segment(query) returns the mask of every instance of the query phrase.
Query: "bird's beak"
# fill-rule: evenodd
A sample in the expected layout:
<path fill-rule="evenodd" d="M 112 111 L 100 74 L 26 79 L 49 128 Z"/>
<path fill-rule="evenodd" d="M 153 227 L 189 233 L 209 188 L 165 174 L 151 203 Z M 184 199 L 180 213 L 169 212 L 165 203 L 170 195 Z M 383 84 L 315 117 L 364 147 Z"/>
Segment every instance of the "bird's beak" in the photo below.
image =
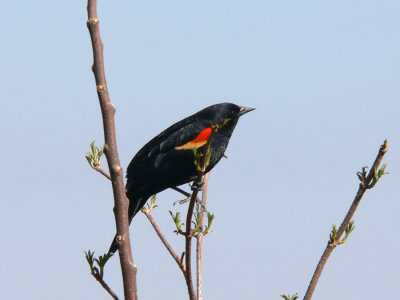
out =
<path fill-rule="evenodd" d="M 239 116 L 241 116 L 247 113 L 248 112 L 255 110 L 255 108 L 247 107 L 241 107 L 239 111 Z"/>

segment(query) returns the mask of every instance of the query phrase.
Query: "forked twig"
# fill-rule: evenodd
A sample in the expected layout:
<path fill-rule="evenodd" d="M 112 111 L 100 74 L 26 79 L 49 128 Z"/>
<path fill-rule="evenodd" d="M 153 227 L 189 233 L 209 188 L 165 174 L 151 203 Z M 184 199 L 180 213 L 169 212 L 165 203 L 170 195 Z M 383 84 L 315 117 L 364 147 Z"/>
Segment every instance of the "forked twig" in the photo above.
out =
<path fill-rule="evenodd" d="M 94 257 L 94 252 L 90 251 L 85 251 L 85 255 L 91 271 L 91 274 L 101 285 L 112 297 L 113 299 L 118 300 L 118 297 L 114 292 L 103 279 L 104 272 L 104 268 L 105 264 L 107 261 L 111 256 L 106 255 L 102 256 L 100 256 L 97 258 Z M 96 267 L 95 265 L 95 261 L 97 265 Z"/>
<path fill-rule="evenodd" d="M 366 190 L 372 188 L 375 184 L 379 178 L 377 178 L 378 169 L 383 157 L 388 150 L 387 142 L 386 139 L 382 145 L 381 145 L 377 156 L 367 176 L 366 177 L 366 172 L 364 167 L 363 170 L 363 174 L 359 175 L 360 181 L 359 188 L 352 204 L 338 230 L 334 227 L 333 234 L 331 234 L 331 238 L 326 247 L 322 255 L 311 280 L 303 300 L 310 300 L 312 296 L 322 272 L 327 261 L 335 247 L 344 242 L 341 239 L 341 237 L 346 230 L 351 232 L 352 228 L 354 228 L 351 222 L 351 220 Z M 379 172 L 382 176 L 384 173 L 384 166 L 383 168 L 383 173 Z"/>
<path fill-rule="evenodd" d="M 218 130 L 220 126 L 212 126 L 212 130 L 206 142 L 199 166 L 197 177 L 192 186 L 193 192 L 191 196 L 186 219 L 185 252 L 185 261 L 186 275 L 185 277 L 188 289 L 189 296 L 190 300 L 196 300 L 196 295 L 193 286 L 191 266 L 191 241 L 192 237 L 191 230 L 191 226 L 194 207 L 197 197 L 199 190 L 199 186 L 203 185 L 203 177 L 205 173 L 207 165 L 207 160 L 209 157 L 209 153 L 212 139 Z"/>
<path fill-rule="evenodd" d="M 102 168 L 100 167 L 102 166 L 96 166 L 92 168 L 95 170 L 107 178 L 107 179 L 111 180 L 111 176 Z"/>
<path fill-rule="evenodd" d="M 174 220 L 178 223 L 176 232 L 185 236 L 185 252 L 182 253 L 181 257 L 178 256 L 161 231 L 151 213 L 152 209 L 155 207 L 153 198 L 151 203 L 147 208 L 143 208 L 142 211 L 148 219 L 162 242 L 176 262 L 181 270 L 185 278 L 188 290 L 190 300 L 196 300 L 201 299 L 201 283 L 202 279 L 201 275 L 201 253 L 202 237 L 209 232 L 203 233 L 202 229 L 204 221 L 205 205 L 206 204 L 208 180 L 209 173 L 205 175 L 203 183 L 203 178 L 210 156 L 210 147 L 211 141 L 215 134 L 218 130 L 220 126 L 212 126 L 212 130 L 204 146 L 204 150 L 199 163 L 197 161 L 198 172 L 197 176 L 192 186 L 193 193 L 190 194 L 177 187 L 171 187 L 175 190 L 190 198 L 189 206 L 186 221 L 186 231 L 184 232 L 180 229 L 181 223 L 178 219 Z M 197 266 L 197 289 L 198 295 L 197 297 L 194 289 L 191 271 L 191 239 L 194 235 L 198 239 L 196 260 Z M 203 187 L 200 223 L 199 224 L 200 229 L 194 233 L 191 228 L 194 207 L 200 187 Z M 183 261 L 185 258 L 185 264 Z"/>

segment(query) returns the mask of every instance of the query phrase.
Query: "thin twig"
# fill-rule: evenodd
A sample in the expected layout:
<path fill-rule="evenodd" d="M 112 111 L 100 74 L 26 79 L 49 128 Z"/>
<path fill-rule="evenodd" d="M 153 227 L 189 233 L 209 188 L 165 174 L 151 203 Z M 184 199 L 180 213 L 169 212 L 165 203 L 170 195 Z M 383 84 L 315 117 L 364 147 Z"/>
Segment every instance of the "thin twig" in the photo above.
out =
<path fill-rule="evenodd" d="M 388 150 L 387 141 L 385 140 L 384 144 L 381 145 L 378 154 L 368 175 L 364 180 L 360 182 L 359 188 L 352 204 L 337 232 L 336 237 L 333 242 L 329 241 L 322 255 L 311 280 L 303 300 L 310 300 L 312 296 L 322 272 L 327 261 L 329 257 L 334 249 L 339 243 L 341 237 L 345 231 L 349 224 L 364 194 L 374 177 L 375 171 L 376 173 L 381 162 L 383 157 Z"/>
<path fill-rule="evenodd" d="M 204 184 L 203 188 L 202 195 L 200 218 L 199 230 L 197 234 L 196 258 L 197 274 L 197 300 L 202 300 L 202 243 L 204 235 L 203 232 L 204 221 L 205 209 L 207 201 L 208 186 L 208 182 L 210 173 L 209 171 L 204 177 Z"/>
<path fill-rule="evenodd" d="M 94 166 L 93 169 L 97 171 L 108 179 L 111 180 L 111 176 L 102 168 L 100 167 L 102 166 Z"/>
<path fill-rule="evenodd" d="M 142 209 L 142 210 L 150 222 L 160 239 L 169 252 L 185 275 L 185 269 L 183 263 L 181 259 L 176 253 L 163 234 L 160 229 L 158 225 L 153 217 L 151 213 L 151 210 L 147 208 Z"/>
<path fill-rule="evenodd" d="M 187 220 L 186 231 L 181 233 L 185 235 L 185 252 L 182 253 L 181 257 L 178 256 L 161 231 L 151 213 L 151 207 L 142 209 L 143 212 L 150 222 L 162 242 L 176 262 L 183 273 L 187 284 L 189 296 L 190 300 L 197 300 L 193 285 L 191 270 L 191 240 L 192 236 L 191 227 L 191 221 L 193 213 L 194 205 L 196 202 L 197 196 L 199 189 L 194 187 L 192 195 L 177 187 L 170 187 L 173 189 L 181 193 L 190 198 Z M 207 154 L 210 149 L 210 144 L 213 137 L 218 129 L 219 126 L 215 127 L 210 135 L 204 148 L 204 153 L 200 164 L 201 166 L 196 179 L 192 185 L 196 187 L 199 186 L 203 178 L 206 168 L 207 158 Z M 202 205 L 202 209 L 201 228 L 203 224 L 203 215 L 204 215 L 207 193 L 208 178 L 209 172 L 205 177 L 203 182 Z M 201 266 L 201 243 L 200 241 L 200 260 L 198 255 L 196 261 L 199 261 Z M 185 264 L 182 262 L 186 256 Z M 197 255 L 199 252 L 197 248 Z M 200 289 L 200 296 L 201 294 L 201 287 Z M 203 236 L 202 232 L 200 236 Z M 201 267 L 200 265 L 200 273 L 201 271 Z"/>
<path fill-rule="evenodd" d="M 196 295 L 194 290 L 192 277 L 191 270 L 191 228 L 192 218 L 195 200 L 197 198 L 198 190 L 199 189 L 195 189 L 192 194 L 189 205 L 186 222 L 185 248 L 185 278 L 188 290 L 190 300 L 196 300 Z M 202 175 L 197 177 L 194 183 L 201 182 Z M 200 174 L 205 172 L 199 171 Z"/>
<path fill-rule="evenodd" d="M 106 156 L 111 178 L 113 191 L 115 208 L 114 210 L 116 223 L 119 252 L 123 281 L 125 299 L 133 300 L 137 300 L 136 269 L 132 257 L 129 233 L 128 207 L 129 203 L 125 193 L 123 174 L 123 170 L 120 165 L 118 154 L 114 119 L 115 109 L 110 100 L 107 85 L 104 67 L 103 46 L 100 34 L 99 23 L 97 16 L 97 0 L 88 0 L 87 10 L 88 14 L 88 19 L 87 23 L 92 43 L 94 62 L 92 68 L 96 82 L 97 92 L 101 109 L 105 139 L 104 152 Z"/>
<path fill-rule="evenodd" d="M 203 154 L 197 176 L 192 186 L 193 192 L 191 196 L 186 219 L 186 224 L 185 247 L 185 259 L 186 275 L 185 277 L 188 289 L 189 296 L 190 300 L 196 300 L 196 295 L 193 286 L 192 274 L 191 269 L 191 242 L 192 236 L 191 232 L 192 218 L 194 207 L 197 197 L 199 190 L 198 186 L 203 183 L 202 181 L 206 168 L 208 154 L 210 150 L 211 141 L 218 129 L 218 126 L 213 126 L 212 131 L 209 136 L 206 145 L 205 143 Z"/>
<path fill-rule="evenodd" d="M 120 299 L 118 297 L 114 292 L 108 285 L 101 277 L 100 275 L 96 273 L 92 273 L 93 276 L 102 286 L 111 296 L 113 299 L 118 300 Z"/>

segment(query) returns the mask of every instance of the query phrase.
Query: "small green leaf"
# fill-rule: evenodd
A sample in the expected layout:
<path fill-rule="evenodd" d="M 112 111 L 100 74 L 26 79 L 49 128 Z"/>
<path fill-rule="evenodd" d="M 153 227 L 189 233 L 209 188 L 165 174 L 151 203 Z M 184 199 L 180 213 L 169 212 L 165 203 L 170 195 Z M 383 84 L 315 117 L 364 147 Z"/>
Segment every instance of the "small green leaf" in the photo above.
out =
<path fill-rule="evenodd" d="M 385 169 L 387 164 L 385 163 L 378 172 L 378 176 L 379 178 L 383 176 L 385 174 L 388 174 L 386 173 L 385 173 Z"/>
<path fill-rule="evenodd" d="M 178 234 L 182 233 L 182 229 L 181 229 L 184 224 L 185 223 L 181 223 L 180 214 L 180 212 L 176 212 L 175 216 L 170 210 L 169 212 L 175 224 L 176 228 L 175 233 Z"/>
<path fill-rule="evenodd" d="M 98 270 L 94 265 L 94 252 L 91 252 L 89 249 L 88 252 L 85 252 L 86 259 L 89 265 L 90 269 L 92 275 L 95 275 L 98 271 Z"/>
<path fill-rule="evenodd" d="M 211 231 L 211 226 L 213 221 L 215 217 L 215 215 L 210 213 L 211 212 L 207 212 L 207 215 L 208 223 L 204 232 L 204 235 L 210 233 Z"/>
<path fill-rule="evenodd" d="M 90 156 L 85 156 L 90 166 L 93 168 L 93 164 L 92 159 Z"/>
<path fill-rule="evenodd" d="M 206 169 L 208 167 L 210 163 L 211 155 L 212 150 L 211 147 L 210 147 L 207 153 L 206 166 L 205 165 Z"/>
<path fill-rule="evenodd" d="M 357 175 L 359 179 L 361 182 L 365 182 L 366 177 L 367 175 L 367 171 L 368 167 L 364 166 L 366 167 L 362 167 L 362 171 L 357 172 Z"/>
<path fill-rule="evenodd" d="M 345 236 L 340 242 L 340 244 L 342 244 L 346 242 L 348 237 L 349 237 L 350 233 L 355 229 L 354 221 L 350 221 L 345 231 Z"/>
<path fill-rule="evenodd" d="M 99 148 L 94 145 L 94 141 L 90 143 L 91 153 L 90 152 L 86 152 L 86 156 L 85 156 L 89 164 L 92 168 L 97 168 L 95 167 L 101 166 L 101 157 L 103 153 L 103 147 Z"/>
<path fill-rule="evenodd" d="M 90 267 L 91 273 L 91 274 L 95 276 L 96 275 L 100 276 L 100 278 L 103 278 L 104 274 L 104 269 L 105 265 L 109 259 L 112 255 L 110 254 L 105 254 L 102 256 L 97 257 L 99 258 L 94 258 L 94 252 L 91 252 L 89 249 L 88 252 L 85 252 L 86 259 Z M 100 269 L 100 272 L 99 270 L 95 265 L 94 267 L 94 262 L 96 262 L 96 263 Z"/>
<path fill-rule="evenodd" d="M 95 154 L 95 150 L 96 150 L 94 145 L 95 141 L 93 141 L 90 143 L 91 151 L 92 149 L 92 154 Z"/>
<path fill-rule="evenodd" d="M 330 243 L 334 243 L 336 239 L 337 235 L 337 227 L 334 223 L 332 226 L 332 229 L 330 233 Z"/>
<path fill-rule="evenodd" d="M 159 205 L 155 205 L 155 202 L 157 198 L 156 199 L 156 195 L 154 195 L 151 197 L 150 204 L 148 202 L 147 206 L 150 211 L 157 207 Z"/>
<path fill-rule="evenodd" d="M 100 256 L 96 259 L 95 260 L 100 269 L 99 275 L 102 279 L 104 275 L 104 269 L 105 265 L 109 259 L 112 255 L 110 254 L 105 254 L 102 256 Z"/>
<path fill-rule="evenodd" d="M 201 161 L 202 153 L 197 150 L 197 148 L 192 148 L 192 150 L 194 154 L 194 159 L 195 157 L 194 163 L 196 167 L 196 170 L 199 171 L 201 170 Z"/>
<path fill-rule="evenodd" d="M 201 217 L 201 212 L 197 209 L 195 213 L 194 211 L 194 217 L 195 221 L 193 223 L 195 227 L 194 226 L 193 233 L 192 232 L 193 236 L 195 234 L 199 231 L 200 227 Z"/>
<path fill-rule="evenodd" d="M 91 269 L 92 269 L 94 260 L 93 258 L 94 254 L 94 252 L 91 252 L 89 249 L 87 253 L 85 250 L 84 254 L 85 252 L 85 256 L 88 263 Z"/>
<path fill-rule="evenodd" d="M 292 296 L 288 295 L 279 295 L 286 300 L 296 300 L 298 299 L 298 295 L 296 292 L 296 294 Z"/>
<path fill-rule="evenodd" d="M 372 189 L 380 179 L 383 175 L 387 174 L 389 173 L 385 172 L 386 164 L 386 162 L 377 172 L 375 168 L 373 176 L 374 174 L 372 181 L 367 187 L 368 189 Z"/>

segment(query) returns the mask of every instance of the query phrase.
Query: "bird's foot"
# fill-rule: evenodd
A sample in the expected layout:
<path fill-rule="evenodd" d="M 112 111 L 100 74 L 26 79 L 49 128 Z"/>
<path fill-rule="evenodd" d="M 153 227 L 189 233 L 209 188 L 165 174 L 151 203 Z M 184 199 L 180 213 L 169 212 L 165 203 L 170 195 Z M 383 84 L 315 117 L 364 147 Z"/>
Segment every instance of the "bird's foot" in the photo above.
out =
<path fill-rule="evenodd" d="M 204 181 L 202 178 L 200 182 L 195 182 L 197 181 L 193 182 L 193 184 L 191 186 L 191 190 L 193 191 L 197 190 L 198 191 L 202 191 L 204 185 Z"/>
<path fill-rule="evenodd" d="M 184 204 L 190 200 L 190 197 L 187 198 L 182 200 L 178 200 L 173 203 L 173 206 L 177 205 L 175 204 L 180 204 L 180 205 Z"/>
<path fill-rule="evenodd" d="M 187 197 L 186 199 L 180 200 L 175 201 L 173 204 L 175 207 L 175 204 L 180 204 L 180 205 L 184 204 L 189 201 L 190 201 L 191 197 L 191 196 Z M 197 205 L 199 202 L 201 205 L 201 201 L 197 196 L 196 201 Z"/>

